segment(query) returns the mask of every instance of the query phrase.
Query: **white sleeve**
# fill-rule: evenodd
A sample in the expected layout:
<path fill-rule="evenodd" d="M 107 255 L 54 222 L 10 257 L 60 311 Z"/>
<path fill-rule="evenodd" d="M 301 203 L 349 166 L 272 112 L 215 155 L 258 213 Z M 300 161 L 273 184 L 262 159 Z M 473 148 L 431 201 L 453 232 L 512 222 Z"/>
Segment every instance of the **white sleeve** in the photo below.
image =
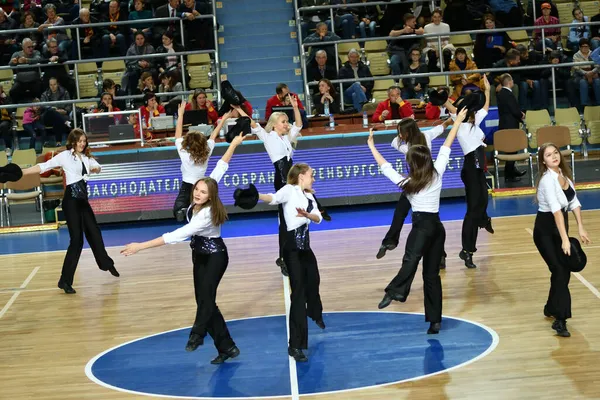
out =
<path fill-rule="evenodd" d="M 400 174 L 394 169 L 390 163 L 385 163 L 380 167 L 383 174 L 395 184 L 397 185 L 405 179 L 405 177 Z"/>
<path fill-rule="evenodd" d="M 49 160 L 43 163 L 38 164 L 41 170 L 40 173 L 43 173 L 47 171 L 56 168 L 61 167 L 65 164 L 66 158 L 71 155 L 71 151 L 67 150 L 60 153 Z"/>
<path fill-rule="evenodd" d="M 101 165 L 99 164 L 95 158 L 91 158 L 90 156 L 89 161 L 90 167 L 91 169 L 100 168 L 101 170 Z"/>
<path fill-rule="evenodd" d="M 215 146 L 215 141 L 213 139 L 209 139 L 208 138 L 207 143 L 209 149 L 209 153 L 208 157 L 210 157 L 211 156 Z"/>
<path fill-rule="evenodd" d="M 475 123 L 474 121 L 475 126 L 479 126 L 483 120 L 488 115 L 488 111 L 487 111 L 483 108 L 476 112 L 475 117 Z"/>
<path fill-rule="evenodd" d="M 568 207 L 569 211 L 573 211 L 575 209 L 579 207 L 580 209 L 581 205 L 581 204 L 578 199 L 576 193 L 574 197 L 571 201 L 570 200 Z M 573 189 L 574 190 L 575 190 L 574 186 L 571 181 L 569 183 Z"/>
<path fill-rule="evenodd" d="M 438 155 L 434 163 L 434 167 L 441 177 L 444 173 L 447 167 L 449 160 L 449 156 L 451 152 L 451 151 L 450 147 L 444 146 L 442 146 L 439 151 Z"/>
<path fill-rule="evenodd" d="M 257 135 L 258 139 L 264 142 L 266 137 L 267 133 L 259 124 L 255 124 L 258 126 L 255 128 L 251 128 L 251 133 Z"/>
<path fill-rule="evenodd" d="M 214 179 L 218 184 L 222 178 L 227 171 L 228 169 L 229 164 L 223 161 L 224 160 L 219 160 L 210 175 L 210 178 Z"/>
<path fill-rule="evenodd" d="M 396 136 L 392 142 L 391 145 L 393 148 L 406 155 L 406 154 L 408 151 L 408 145 L 404 143 L 402 145 L 398 136 Z"/>
<path fill-rule="evenodd" d="M 195 234 L 199 233 L 208 228 L 212 225 L 210 207 L 206 207 L 192 217 L 191 221 L 185 225 L 171 232 L 163 234 L 162 237 L 166 244 L 172 244 L 184 241 Z"/>
<path fill-rule="evenodd" d="M 293 192 L 294 188 L 292 185 L 288 184 L 282 188 L 275 193 L 273 194 L 268 194 L 272 197 L 272 201 L 268 204 L 272 205 L 276 205 L 286 203 L 290 198 Z"/>
<path fill-rule="evenodd" d="M 310 213 L 318 217 L 319 219 L 320 220 L 317 222 L 315 223 L 320 224 L 322 221 L 322 216 L 320 211 L 318 208 L 316 200 L 312 194 L 310 193 L 306 193 L 307 198 L 313 202 L 313 208 Z"/>
<path fill-rule="evenodd" d="M 424 135 L 429 138 L 429 142 L 431 142 L 436 138 L 443 134 L 444 130 L 445 130 L 444 126 L 441 124 L 423 132 Z"/>
<path fill-rule="evenodd" d="M 559 187 L 558 181 L 559 180 L 555 179 L 556 183 L 552 181 L 553 177 L 552 175 L 545 175 L 540 181 L 538 188 L 538 192 L 540 192 L 544 199 L 546 201 L 551 212 L 554 213 L 562 209 L 561 205 L 557 197 L 556 188 Z"/>
<path fill-rule="evenodd" d="M 290 141 L 294 142 L 293 141 L 297 140 L 298 136 L 301 136 L 301 127 L 297 127 L 294 122 L 294 124 L 292 124 L 290 129 L 289 136 Z"/>
<path fill-rule="evenodd" d="M 182 146 L 183 140 L 183 138 L 177 138 L 175 142 L 176 148 L 180 159 L 183 159 L 183 157 L 189 158 L 189 153 L 188 155 L 187 151 L 184 151 Z"/>

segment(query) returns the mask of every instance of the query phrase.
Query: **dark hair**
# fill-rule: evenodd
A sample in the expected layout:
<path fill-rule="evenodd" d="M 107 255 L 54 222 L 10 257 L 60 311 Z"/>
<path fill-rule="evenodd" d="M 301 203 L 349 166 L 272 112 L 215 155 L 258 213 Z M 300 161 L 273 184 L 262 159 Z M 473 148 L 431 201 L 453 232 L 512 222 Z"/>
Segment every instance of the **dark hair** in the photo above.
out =
<path fill-rule="evenodd" d="M 559 148 L 553 143 L 545 143 L 540 146 L 537 154 L 538 162 L 538 174 L 536 180 L 536 193 L 539 186 L 539 182 L 545 173 L 548 169 L 547 165 L 544 162 L 544 154 L 547 148 L 551 147 L 555 148 L 558 153 L 560 157 L 559 169 L 562 171 L 563 175 L 567 177 L 570 180 L 572 180 L 572 174 L 571 169 L 569 165 L 565 160 Z"/>
<path fill-rule="evenodd" d="M 434 176 L 438 174 L 435 168 L 431 152 L 427 145 L 412 145 L 407 154 L 406 159 L 409 166 L 409 176 L 401 182 L 400 186 L 406 195 L 414 194 L 418 193 L 432 183 Z"/>
<path fill-rule="evenodd" d="M 416 19 L 415 15 L 411 13 L 406 13 L 405 15 L 404 13 L 403 20 L 404 24 L 406 24 L 406 22 L 412 19 Z"/>
<path fill-rule="evenodd" d="M 572 16 L 575 17 L 576 10 L 577 11 L 581 11 L 583 16 L 583 14 L 584 14 L 582 9 L 579 7 L 574 7 L 572 11 Z"/>
<path fill-rule="evenodd" d="M 147 105 L 148 105 L 148 101 L 153 98 L 156 98 L 156 96 L 154 92 L 149 91 L 148 93 L 147 91 L 144 97 L 144 104 Z"/>
<path fill-rule="evenodd" d="M 590 44 L 589 39 L 585 38 L 581 38 L 578 43 L 578 46 L 581 47 L 585 45 L 590 46 Z"/>
<path fill-rule="evenodd" d="M 552 50 L 549 56 L 549 59 L 550 61 L 555 58 L 559 59 L 559 61 L 562 61 L 562 53 L 559 51 L 561 50 Z"/>
<path fill-rule="evenodd" d="M 466 50 L 462 47 L 460 47 L 455 50 L 455 58 L 457 54 L 464 54 L 468 59 L 468 56 Z"/>
<path fill-rule="evenodd" d="M 516 59 L 518 57 L 520 57 L 520 53 L 518 50 L 514 49 L 509 49 L 506 53 L 505 59 L 507 60 L 505 61 L 512 61 Z"/>
<path fill-rule="evenodd" d="M 87 136 L 83 130 L 78 128 L 74 128 L 69 134 L 67 139 L 66 150 L 75 150 L 78 142 L 82 135 L 86 138 L 86 146 L 84 147 L 83 154 L 89 158 L 95 158 L 91 154 L 88 141 L 87 140 Z"/>
<path fill-rule="evenodd" d="M 278 94 L 282 94 L 284 88 L 289 90 L 287 84 L 283 83 L 279 83 L 276 87 L 276 93 Z"/>
<path fill-rule="evenodd" d="M 103 82 L 102 89 L 104 92 L 116 86 L 115 82 L 111 79 L 104 79 Z"/>
<path fill-rule="evenodd" d="M 198 180 L 194 185 L 191 195 L 191 203 L 194 204 L 193 199 L 194 192 L 197 186 L 200 182 L 204 182 L 206 184 L 208 191 L 208 200 L 203 204 L 196 204 L 193 209 L 194 215 L 204 208 L 210 206 L 211 208 L 211 221 L 214 226 L 220 226 L 228 219 L 227 212 L 218 195 L 218 184 L 213 178 L 205 177 Z"/>
<path fill-rule="evenodd" d="M 334 86 L 329 79 L 325 78 L 323 78 L 319 80 L 319 84 L 321 82 L 325 82 L 329 87 L 329 93 L 331 96 L 335 98 L 335 97 L 337 94 L 337 93 Z"/>
<path fill-rule="evenodd" d="M 198 132 L 188 132 L 184 138 L 182 144 L 182 148 L 187 151 L 195 164 L 199 165 L 204 164 L 208 160 L 210 153 L 210 149 L 208 145 L 206 137 L 202 134 Z"/>
<path fill-rule="evenodd" d="M 439 14 L 441 18 L 442 16 L 443 18 L 443 11 L 439 8 L 435 8 L 432 12 L 432 17 L 435 14 Z"/>
<path fill-rule="evenodd" d="M 427 146 L 427 142 L 424 135 L 419 128 L 416 121 L 412 118 L 404 118 L 398 123 L 397 127 L 397 131 L 399 138 L 411 146 L 418 145 L 423 145 Z"/>

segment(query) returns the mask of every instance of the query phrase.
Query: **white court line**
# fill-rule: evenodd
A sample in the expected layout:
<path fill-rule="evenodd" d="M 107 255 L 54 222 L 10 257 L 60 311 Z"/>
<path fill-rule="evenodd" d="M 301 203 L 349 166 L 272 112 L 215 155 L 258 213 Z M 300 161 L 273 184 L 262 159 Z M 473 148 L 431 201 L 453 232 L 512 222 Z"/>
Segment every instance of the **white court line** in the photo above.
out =
<path fill-rule="evenodd" d="M 3 308 L 0 312 L 0 318 L 2 318 L 6 312 L 7 312 L 11 305 L 15 302 L 21 291 L 16 291 L 11 297 L 8 302 Z M 21 284 L 20 289 L 25 289 L 28 284 L 33 278 L 40 268 L 39 266 L 34 268 L 34 269 L 29 275 L 23 283 Z"/>
<path fill-rule="evenodd" d="M 587 280 L 579 273 L 573 272 L 572 274 L 582 283 L 598 298 L 600 299 L 600 291 L 596 288 Z M 533 231 L 529 228 L 525 228 L 525 229 L 529 234 L 533 236 Z M 588 246 L 591 247 L 598 247 L 596 246 Z"/>
<path fill-rule="evenodd" d="M 296 362 L 294 358 L 288 355 L 289 363 L 290 382 L 291 394 L 292 400 L 299 400 L 299 389 L 298 384 Z M 289 326 L 290 311 L 291 305 L 290 297 L 291 291 L 288 277 L 282 276 L 283 280 L 284 292 L 284 297 L 286 318 L 286 322 L 287 338 L 289 344 L 290 335 Z"/>

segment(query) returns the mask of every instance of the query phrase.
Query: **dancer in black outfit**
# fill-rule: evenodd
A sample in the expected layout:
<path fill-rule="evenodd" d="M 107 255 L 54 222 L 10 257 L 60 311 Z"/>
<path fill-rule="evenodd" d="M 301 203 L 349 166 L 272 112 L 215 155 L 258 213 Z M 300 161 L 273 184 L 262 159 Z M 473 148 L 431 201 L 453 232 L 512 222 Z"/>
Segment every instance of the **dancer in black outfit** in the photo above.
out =
<path fill-rule="evenodd" d="M 67 141 L 66 150 L 58 154 L 48 161 L 23 170 L 23 175 L 34 174 L 40 174 L 52 169 L 61 167 L 66 177 L 66 186 L 63 199 L 62 206 L 70 236 L 70 243 L 64 261 L 61 276 L 57 286 L 68 294 L 77 293 L 72 287 L 76 269 L 83 247 L 83 239 L 84 233 L 99 267 L 102 271 L 109 271 L 114 277 L 119 277 L 113 261 L 107 253 L 94 213 L 88 201 L 88 193 L 87 182 L 89 173 L 100 173 L 101 167 L 91 154 L 88 145 L 86 133 L 79 129 L 75 129 L 70 132 Z"/>
<path fill-rule="evenodd" d="M 568 217 L 567 210 L 572 210 L 578 225 L 580 238 L 585 245 L 590 243 L 589 237 L 583 226 L 581 207 L 576 195 L 569 166 L 565 161 L 559 149 L 553 143 L 544 143 L 538 151 L 538 170 L 537 195 L 538 209 L 533 232 L 534 243 L 551 272 L 551 283 L 548 299 L 544 309 L 544 316 L 556 318 L 551 328 L 556 330 L 558 336 L 569 337 L 570 333 L 567 329 L 566 320 L 571 317 L 571 298 L 568 285 L 571 273 L 564 254 L 570 255 L 571 247 L 568 235 Z"/>
<path fill-rule="evenodd" d="M 217 357 L 210 362 L 219 365 L 228 359 L 237 357 L 240 352 L 230 335 L 223 317 L 216 303 L 216 297 L 218 286 L 227 268 L 229 259 L 227 248 L 221 236 L 221 227 L 227 218 L 227 212 L 218 195 L 218 183 L 228 169 L 228 164 L 236 147 L 244 140 L 241 134 L 235 138 L 210 175 L 197 181 L 193 188 L 193 203 L 187 210 L 188 224 L 174 231 L 152 240 L 141 243 L 130 243 L 120 252 L 127 256 L 132 255 L 142 250 L 167 244 L 177 243 L 192 237 L 191 241 L 195 295 L 197 306 L 196 317 L 186 347 L 186 351 L 193 351 L 203 344 L 207 333 L 211 336 L 218 351 Z"/>

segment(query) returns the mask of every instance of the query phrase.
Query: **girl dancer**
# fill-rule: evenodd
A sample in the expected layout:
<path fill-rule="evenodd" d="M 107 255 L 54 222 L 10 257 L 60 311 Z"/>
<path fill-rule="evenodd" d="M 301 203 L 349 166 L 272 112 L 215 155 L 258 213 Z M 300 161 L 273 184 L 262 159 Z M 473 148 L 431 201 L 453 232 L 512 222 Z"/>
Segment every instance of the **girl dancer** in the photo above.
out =
<path fill-rule="evenodd" d="M 464 155 L 464 162 L 460 177 L 465 186 L 467 205 L 467 211 L 463 221 L 462 230 L 462 249 L 458 256 L 465 262 L 466 268 L 476 268 L 473 259 L 473 253 L 477 251 L 476 246 L 478 229 L 484 228 L 490 233 L 494 233 L 490 218 L 487 213 L 488 196 L 485 172 L 484 140 L 485 136 L 479 126 L 488 113 L 490 98 L 490 85 L 485 74 L 483 78 L 485 90 L 485 103 L 482 108 L 474 113 L 474 109 L 478 108 L 477 104 L 479 97 L 479 92 L 467 95 L 457 107 L 469 109 L 466 120 L 459 127 L 457 136 Z M 453 117 L 458 109 L 449 101 L 444 104 Z"/>
<path fill-rule="evenodd" d="M 304 362 L 308 360 L 302 350 L 307 348 L 308 337 L 307 316 L 314 320 L 321 329 L 325 329 L 322 313 L 322 305 L 319 293 L 320 277 L 316 258 L 310 246 L 309 231 L 310 222 L 320 223 L 322 219 L 312 192 L 312 187 L 314 180 L 314 173 L 312 168 L 306 164 L 299 163 L 292 166 L 287 174 L 287 184 L 280 189 L 274 194 L 259 194 L 259 199 L 272 205 L 280 205 L 283 209 L 283 216 L 281 223 L 286 229 L 283 244 L 283 258 L 288 269 L 291 289 L 291 304 L 289 320 L 289 329 L 290 333 L 288 353 L 297 361 Z"/>
<path fill-rule="evenodd" d="M 429 147 L 422 145 L 413 145 L 406 154 L 410 170 L 408 177 L 401 176 L 383 157 L 375 147 L 372 129 L 368 141 L 369 147 L 383 174 L 402 188 L 413 210 L 413 225 L 407 241 L 401 269 L 385 289 L 385 294 L 378 307 L 381 309 L 386 307 L 394 300 L 405 302 L 421 258 L 423 257 L 423 272 L 426 322 L 431 322 L 427 334 L 437 334 L 441 326 L 442 302 L 442 289 L 439 272 L 445 239 L 445 230 L 439 218 L 439 206 L 443 175 L 449 162 L 450 149 L 461 123 L 467 114 L 467 110 L 462 110 L 456 118 L 456 122 L 447 137 L 434 163 Z"/>
<path fill-rule="evenodd" d="M 70 132 L 67 140 L 66 149 L 48 161 L 23 170 L 23 175 L 40 174 L 52 169 L 61 167 L 66 177 L 66 186 L 62 202 L 62 206 L 70 236 L 70 243 L 63 264 L 61 276 L 57 286 L 69 295 L 77 292 L 72 288 L 74 276 L 83 246 L 83 237 L 84 233 L 99 267 L 102 271 L 109 271 L 114 277 L 119 277 L 113 261 L 106 251 L 101 232 L 96 221 L 94 213 L 88 201 L 88 194 L 87 181 L 90 173 L 101 173 L 101 167 L 91 154 L 88 145 L 86 133 L 79 129 L 75 129 Z"/>
<path fill-rule="evenodd" d="M 538 211 L 535 222 L 533 234 L 534 243 L 551 272 L 551 284 L 548 299 L 544 309 L 544 316 L 556 318 L 551 327 L 562 337 L 569 337 L 571 333 L 567 330 L 566 319 L 571 318 L 571 299 L 568 286 L 571 272 L 562 253 L 569 255 L 571 247 L 568 235 L 568 209 L 573 212 L 579 228 L 579 235 L 583 243 L 590 243 L 589 237 L 583 226 L 581 211 L 581 205 L 577 198 L 571 176 L 571 171 L 558 148 L 553 143 L 544 143 L 538 151 L 538 168 L 537 193 Z"/>
<path fill-rule="evenodd" d="M 229 117 L 229 113 L 226 113 L 220 121 L 218 126 L 214 129 L 209 139 L 199 132 L 189 132 L 183 138 L 183 123 L 184 115 L 187 104 L 184 100 L 179 106 L 178 111 L 178 117 L 175 135 L 176 140 L 175 143 L 181 162 L 182 181 L 179 192 L 174 204 L 173 212 L 178 222 L 184 221 L 186 217 L 186 212 L 190 204 L 193 185 L 204 176 L 208 165 L 208 161 L 215 145 L 215 140 L 221 129 Z"/>
<path fill-rule="evenodd" d="M 431 144 L 433 140 L 442 134 L 447 126 L 452 122 L 450 118 L 443 123 L 424 132 L 420 130 L 415 120 L 411 118 L 407 118 L 400 121 L 397 126 L 398 136 L 392 141 L 391 146 L 406 155 L 410 147 L 414 145 L 426 145 L 431 151 Z M 380 259 L 385 256 L 387 250 L 392 250 L 397 247 L 402 227 L 410 209 L 410 203 L 403 192 L 399 199 L 395 209 L 392 223 L 384 238 L 377 254 L 375 258 Z M 445 252 L 441 262 L 440 268 L 445 268 Z"/>
<path fill-rule="evenodd" d="M 211 336 L 218 351 L 218 355 L 210 364 L 221 364 L 227 359 L 237 357 L 240 352 L 231 337 L 223 317 L 216 304 L 216 296 L 219 283 L 227 268 L 229 259 L 227 248 L 221 236 L 221 225 L 227 220 L 227 212 L 218 195 L 218 183 L 228 169 L 228 164 L 236 147 L 244 140 L 241 134 L 232 141 L 226 152 L 218 162 L 210 176 L 199 179 L 195 184 L 193 190 L 193 203 L 187 211 L 188 224 L 174 231 L 152 240 L 141 243 L 130 243 L 120 252 L 126 256 L 132 255 L 142 250 L 183 241 L 191 236 L 194 284 L 197 307 L 196 317 L 186 347 L 186 351 L 194 351 L 202 344 L 207 333 Z"/>

